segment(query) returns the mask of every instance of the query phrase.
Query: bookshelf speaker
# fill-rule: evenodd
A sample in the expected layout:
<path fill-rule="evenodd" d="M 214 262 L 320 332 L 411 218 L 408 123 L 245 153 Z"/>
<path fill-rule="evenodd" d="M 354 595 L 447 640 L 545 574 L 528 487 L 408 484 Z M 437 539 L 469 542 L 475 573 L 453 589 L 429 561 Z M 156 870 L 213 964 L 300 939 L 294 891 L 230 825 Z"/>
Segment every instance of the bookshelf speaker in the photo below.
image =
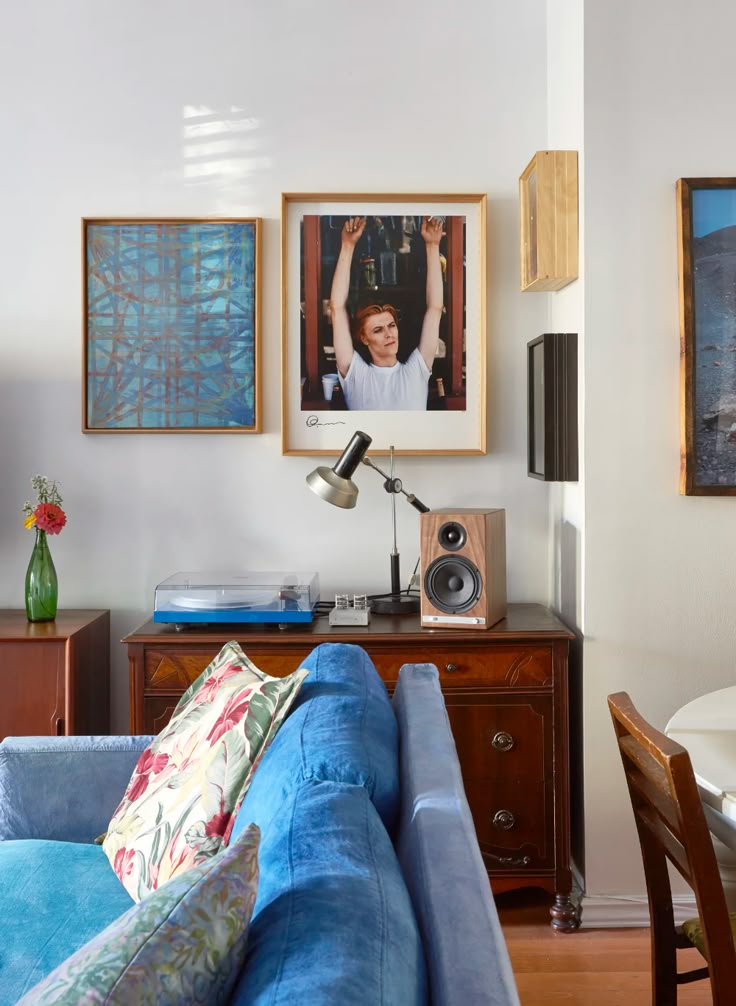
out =
<path fill-rule="evenodd" d="M 505 510 L 501 509 L 476 509 L 432 510 L 420 516 L 421 626 L 430 628 L 436 626 L 486 630 L 506 616 Z"/>

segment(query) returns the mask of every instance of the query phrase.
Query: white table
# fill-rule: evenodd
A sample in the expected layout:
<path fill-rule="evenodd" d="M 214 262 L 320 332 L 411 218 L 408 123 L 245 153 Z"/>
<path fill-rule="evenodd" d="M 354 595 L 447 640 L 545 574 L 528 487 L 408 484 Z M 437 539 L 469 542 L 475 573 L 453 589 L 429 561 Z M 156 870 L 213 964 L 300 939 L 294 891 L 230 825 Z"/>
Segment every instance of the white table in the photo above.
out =
<path fill-rule="evenodd" d="M 689 753 L 702 799 L 706 817 L 712 834 L 729 910 L 736 911 L 736 685 L 698 697 L 684 706 L 673 715 L 665 729 L 665 734 L 685 747 Z"/>

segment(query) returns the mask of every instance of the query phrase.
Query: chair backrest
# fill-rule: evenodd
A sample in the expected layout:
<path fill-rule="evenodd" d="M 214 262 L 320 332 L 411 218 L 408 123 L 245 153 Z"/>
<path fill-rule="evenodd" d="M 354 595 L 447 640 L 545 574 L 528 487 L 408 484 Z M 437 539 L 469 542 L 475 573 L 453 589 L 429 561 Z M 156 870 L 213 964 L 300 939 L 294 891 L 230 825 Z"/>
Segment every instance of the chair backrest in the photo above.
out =
<path fill-rule="evenodd" d="M 667 861 L 671 862 L 694 891 L 707 950 L 714 1004 L 734 1003 L 736 992 L 736 959 L 728 912 L 713 845 L 689 755 L 686 749 L 655 729 L 639 714 L 626 692 L 609 695 L 608 700 L 634 812 L 644 865 L 652 928 L 652 964 L 656 1003 L 676 1002 L 676 941 L 671 889 Z"/>

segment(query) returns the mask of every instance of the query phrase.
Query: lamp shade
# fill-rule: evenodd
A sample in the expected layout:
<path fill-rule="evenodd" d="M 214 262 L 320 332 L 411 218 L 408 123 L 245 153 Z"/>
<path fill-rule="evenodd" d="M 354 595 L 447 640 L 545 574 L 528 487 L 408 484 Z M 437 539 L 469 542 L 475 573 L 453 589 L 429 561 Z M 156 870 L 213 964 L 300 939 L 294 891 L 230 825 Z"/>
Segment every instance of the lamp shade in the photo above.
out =
<path fill-rule="evenodd" d="M 306 480 L 310 489 L 323 499 L 342 508 L 354 508 L 357 502 L 358 488 L 352 480 L 352 475 L 362 460 L 373 439 L 361 431 L 356 432 L 333 468 L 319 467 L 310 473 Z"/>

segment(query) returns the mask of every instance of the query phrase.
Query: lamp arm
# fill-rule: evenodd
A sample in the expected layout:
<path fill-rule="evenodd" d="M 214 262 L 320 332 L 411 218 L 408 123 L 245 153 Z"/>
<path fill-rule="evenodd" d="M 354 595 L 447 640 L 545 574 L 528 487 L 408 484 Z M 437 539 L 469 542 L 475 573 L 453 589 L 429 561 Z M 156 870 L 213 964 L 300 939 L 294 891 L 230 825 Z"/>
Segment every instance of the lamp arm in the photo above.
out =
<path fill-rule="evenodd" d="M 406 494 L 407 498 L 407 502 L 414 507 L 417 511 L 421 513 L 425 513 L 429 512 L 430 508 L 428 507 L 413 494 Z"/>
<path fill-rule="evenodd" d="M 388 493 L 401 493 L 407 498 L 407 502 L 415 508 L 418 512 L 422 513 L 429 512 L 429 508 L 413 494 L 408 493 L 403 487 L 401 479 L 394 478 L 384 472 L 368 457 L 364 456 L 362 460 L 363 464 L 378 472 L 385 480 L 384 487 Z"/>

